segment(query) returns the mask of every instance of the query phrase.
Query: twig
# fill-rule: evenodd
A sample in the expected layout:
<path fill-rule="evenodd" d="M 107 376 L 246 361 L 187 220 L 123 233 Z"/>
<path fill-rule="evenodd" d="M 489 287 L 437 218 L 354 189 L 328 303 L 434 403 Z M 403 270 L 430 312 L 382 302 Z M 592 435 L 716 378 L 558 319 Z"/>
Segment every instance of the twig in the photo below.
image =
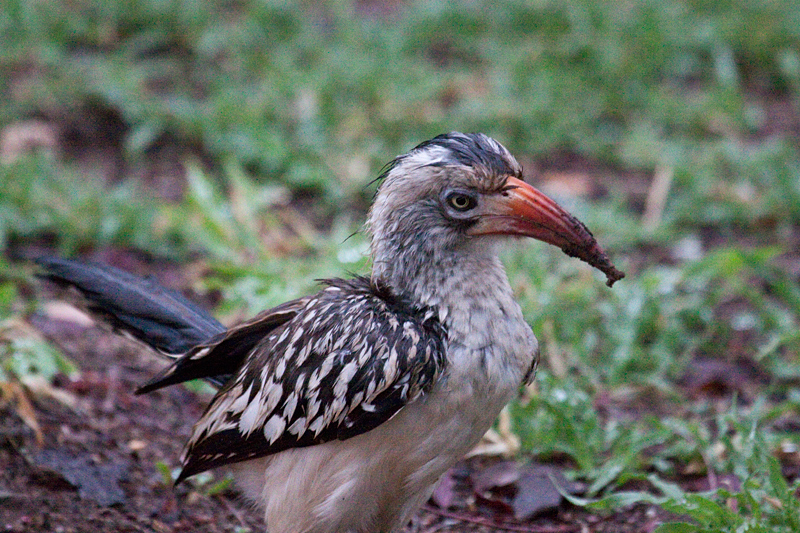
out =
<path fill-rule="evenodd" d="M 660 165 L 656 167 L 653 179 L 646 199 L 643 217 L 643 224 L 646 230 L 651 231 L 655 229 L 661 222 L 667 198 L 669 194 L 674 174 L 674 168 L 664 165 Z"/>

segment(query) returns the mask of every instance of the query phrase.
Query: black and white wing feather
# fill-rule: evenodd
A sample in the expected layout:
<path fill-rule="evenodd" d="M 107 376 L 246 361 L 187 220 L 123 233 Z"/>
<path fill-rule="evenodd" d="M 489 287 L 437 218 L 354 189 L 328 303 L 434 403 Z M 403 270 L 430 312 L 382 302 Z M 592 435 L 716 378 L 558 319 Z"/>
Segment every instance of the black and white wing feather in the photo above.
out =
<path fill-rule="evenodd" d="M 144 394 L 171 385 L 199 378 L 206 378 L 221 386 L 228 382 L 241 368 L 248 355 L 252 352 L 262 339 L 275 329 L 293 318 L 307 303 L 308 298 L 300 298 L 262 312 L 251 319 L 217 335 L 206 342 L 195 347 L 182 355 L 155 377 L 137 389 L 136 394 Z"/>
<path fill-rule="evenodd" d="M 326 288 L 314 296 L 297 301 L 303 306 L 294 310 L 293 316 L 273 329 L 254 346 L 237 374 L 218 393 L 194 428 L 184 456 L 184 466 L 178 481 L 210 468 L 273 454 L 286 449 L 317 444 L 335 439 L 344 440 L 373 429 L 393 416 L 406 404 L 428 391 L 438 379 L 445 363 L 445 334 L 433 310 L 415 310 L 375 287 L 365 277 L 351 280 L 330 280 Z M 213 348 L 206 356 L 213 356 Z"/>

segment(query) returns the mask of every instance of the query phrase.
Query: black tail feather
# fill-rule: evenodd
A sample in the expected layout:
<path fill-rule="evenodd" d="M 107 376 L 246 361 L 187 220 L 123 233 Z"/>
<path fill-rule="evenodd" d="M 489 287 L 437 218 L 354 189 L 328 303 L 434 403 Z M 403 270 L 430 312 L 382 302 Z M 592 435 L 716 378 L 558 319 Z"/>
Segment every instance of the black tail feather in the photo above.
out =
<path fill-rule="evenodd" d="M 91 312 L 99 314 L 115 328 L 129 333 L 143 342 L 162 352 L 169 354 L 181 354 L 225 331 L 225 327 L 208 313 L 178 293 L 147 279 L 139 277 L 110 266 L 94 263 L 86 263 L 54 257 L 40 257 L 35 261 L 46 270 L 40 276 L 62 285 L 75 286 L 84 296 Z"/>

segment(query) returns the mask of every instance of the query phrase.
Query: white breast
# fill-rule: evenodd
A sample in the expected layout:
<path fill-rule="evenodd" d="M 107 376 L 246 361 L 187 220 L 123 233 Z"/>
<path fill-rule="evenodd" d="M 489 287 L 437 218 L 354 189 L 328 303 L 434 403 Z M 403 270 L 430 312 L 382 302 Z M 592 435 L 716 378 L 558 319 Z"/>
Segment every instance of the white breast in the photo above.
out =
<path fill-rule="evenodd" d="M 285 451 L 269 457 L 235 465 L 236 476 L 246 496 L 263 505 L 268 533 L 340 533 L 346 531 L 365 533 L 394 531 L 404 526 L 421 504 L 427 500 L 440 476 L 473 447 L 490 426 L 504 405 L 513 397 L 527 369 L 496 364 L 497 354 L 484 350 L 447 354 L 453 360 L 444 380 L 422 399 L 407 406 L 389 421 L 366 433 L 347 440 Z M 529 344 L 527 358 L 530 362 L 534 355 Z M 492 371 L 486 372 L 487 358 Z"/>

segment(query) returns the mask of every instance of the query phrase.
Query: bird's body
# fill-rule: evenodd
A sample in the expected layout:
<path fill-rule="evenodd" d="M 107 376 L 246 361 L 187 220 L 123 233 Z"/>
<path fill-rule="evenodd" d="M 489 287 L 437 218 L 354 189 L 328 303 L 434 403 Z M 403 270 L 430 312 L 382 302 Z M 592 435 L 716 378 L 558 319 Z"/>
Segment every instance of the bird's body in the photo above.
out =
<path fill-rule="evenodd" d="M 210 468 L 229 464 L 242 491 L 263 509 L 269 533 L 391 532 L 402 528 L 431 493 L 440 476 L 474 446 L 521 384 L 532 378 L 538 349 L 535 337 L 522 316 L 497 253 L 504 235 L 535 237 L 558 246 L 605 271 L 611 283 L 620 277 L 585 227 L 542 194 L 522 182 L 519 164 L 500 144 L 484 135 L 451 133 L 426 142 L 388 165 L 367 222 L 372 238 L 373 269 L 370 278 L 329 281 L 320 293 L 281 305 L 223 333 L 214 321 L 173 293 L 167 293 L 168 306 L 154 298 L 150 311 L 125 306 L 127 284 L 136 298 L 149 292 L 123 275 L 115 286 L 113 269 L 97 267 L 101 275 L 86 274 L 86 266 L 62 260 L 43 260 L 51 278 L 77 286 L 111 322 L 161 350 L 179 356 L 167 370 L 142 388 L 142 392 L 194 378 L 207 378 L 223 385 L 193 430 L 185 454 L 181 479 Z M 172 334 L 150 335 L 154 321 Z M 94 277 L 113 288 L 91 286 Z M 184 351 L 188 337 L 194 347 Z"/>
<path fill-rule="evenodd" d="M 250 497 L 265 502 L 266 521 L 270 532 L 389 532 L 401 528 L 428 497 L 440 476 L 475 445 L 531 372 L 537 351 L 536 340 L 511 295 L 505 276 L 493 280 L 490 272 L 482 270 L 480 274 L 487 282 L 485 290 L 498 287 L 490 281 L 499 281 L 507 299 L 499 306 L 495 294 L 466 294 L 456 287 L 468 284 L 468 277 L 455 286 L 449 297 L 444 294 L 439 309 L 448 338 L 444 366 L 446 370 L 426 394 L 407 404 L 394 416 L 374 429 L 344 441 L 336 440 L 319 445 L 289 450 L 255 461 L 256 467 L 247 462 L 235 465 L 236 477 Z M 474 276 L 477 272 L 464 270 L 462 274 Z"/>

